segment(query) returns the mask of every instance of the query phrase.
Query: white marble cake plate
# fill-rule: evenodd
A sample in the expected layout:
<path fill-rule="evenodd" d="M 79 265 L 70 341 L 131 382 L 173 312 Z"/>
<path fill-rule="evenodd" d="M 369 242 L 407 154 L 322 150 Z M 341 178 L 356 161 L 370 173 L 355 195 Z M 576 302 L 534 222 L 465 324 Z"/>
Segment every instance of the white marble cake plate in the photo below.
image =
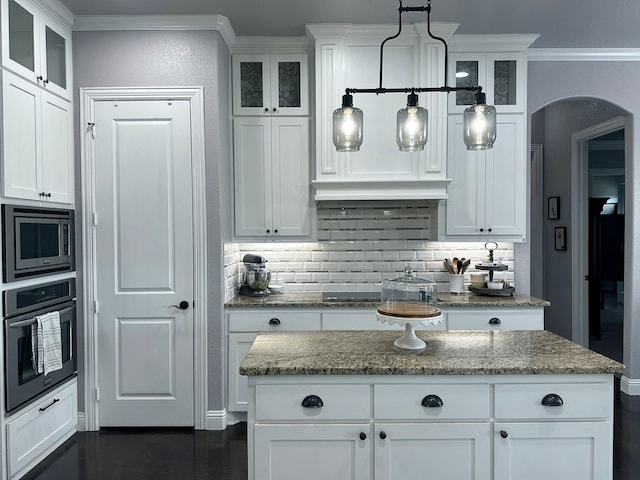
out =
<path fill-rule="evenodd" d="M 411 318 L 390 316 L 379 313 L 377 313 L 377 319 L 382 323 L 389 323 L 391 326 L 396 324 L 405 326 L 405 332 L 403 336 L 398 338 L 394 341 L 394 345 L 399 348 L 410 350 L 419 350 L 425 348 L 426 346 L 425 342 L 417 337 L 415 334 L 414 326 L 420 325 L 425 326 L 434 325 L 438 325 L 442 323 L 442 314 L 433 317 L 423 318 Z"/>

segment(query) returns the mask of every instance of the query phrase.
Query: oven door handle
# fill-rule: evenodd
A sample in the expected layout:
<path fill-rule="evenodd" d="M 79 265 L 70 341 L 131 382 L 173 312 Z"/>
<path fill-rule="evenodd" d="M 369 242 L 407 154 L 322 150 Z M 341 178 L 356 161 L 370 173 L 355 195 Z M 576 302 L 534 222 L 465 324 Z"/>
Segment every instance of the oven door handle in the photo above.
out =
<path fill-rule="evenodd" d="M 9 328 L 20 328 L 31 325 L 31 324 L 36 323 L 36 321 L 35 317 L 33 318 L 16 322 L 9 325 Z M 61 316 L 75 308 L 75 306 L 71 306 L 64 309 L 59 311 L 59 312 Z"/>

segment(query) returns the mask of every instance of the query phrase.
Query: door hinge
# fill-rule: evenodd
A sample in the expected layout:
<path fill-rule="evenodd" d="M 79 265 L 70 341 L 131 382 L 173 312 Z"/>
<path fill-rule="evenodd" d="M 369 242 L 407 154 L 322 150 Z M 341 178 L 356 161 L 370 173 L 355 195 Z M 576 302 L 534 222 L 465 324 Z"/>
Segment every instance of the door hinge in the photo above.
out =
<path fill-rule="evenodd" d="M 99 301 L 95 300 L 93 303 L 93 308 L 95 314 L 99 313 Z"/>
<path fill-rule="evenodd" d="M 88 131 L 91 135 L 91 138 L 94 139 L 96 138 L 95 125 L 95 123 L 93 122 L 88 122 L 87 125 L 87 133 Z"/>
<path fill-rule="evenodd" d="M 92 214 L 92 223 L 94 227 L 98 225 L 98 221 L 97 214 L 98 213 L 94 212 Z"/>
<path fill-rule="evenodd" d="M 100 399 L 100 391 L 99 387 L 96 387 L 95 390 L 95 397 L 96 401 L 99 401 Z"/>

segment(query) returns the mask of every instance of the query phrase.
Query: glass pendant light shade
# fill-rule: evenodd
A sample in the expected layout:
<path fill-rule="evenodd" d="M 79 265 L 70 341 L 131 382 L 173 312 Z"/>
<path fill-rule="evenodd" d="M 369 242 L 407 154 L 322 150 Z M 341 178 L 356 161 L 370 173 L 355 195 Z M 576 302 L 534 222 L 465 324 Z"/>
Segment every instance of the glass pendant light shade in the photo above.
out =
<path fill-rule="evenodd" d="M 338 152 L 355 152 L 359 150 L 363 140 L 363 113 L 360 109 L 353 107 L 353 98 L 351 94 L 347 94 L 342 97 L 342 107 L 337 109 L 333 113 L 333 142 Z"/>
<path fill-rule="evenodd" d="M 494 106 L 485 104 L 485 96 L 483 92 L 476 94 L 476 103 L 465 110 L 463 116 L 464 143 L 466 144 L 468 150 L 483 150 L 492 148 L 496 137 L 496 110 Z"/>
<path fill-rule="evenodd" d="M 399 110 L 397 113 L 397 127 L 396 140 L 400 151 L 405 152 L 413 152 L 423 150 L 427 140 L 428 112 L 426 109 L 418 106 L 418 97 L 415 93 L 411 93 L 408 97 L 407 107 Z"/>

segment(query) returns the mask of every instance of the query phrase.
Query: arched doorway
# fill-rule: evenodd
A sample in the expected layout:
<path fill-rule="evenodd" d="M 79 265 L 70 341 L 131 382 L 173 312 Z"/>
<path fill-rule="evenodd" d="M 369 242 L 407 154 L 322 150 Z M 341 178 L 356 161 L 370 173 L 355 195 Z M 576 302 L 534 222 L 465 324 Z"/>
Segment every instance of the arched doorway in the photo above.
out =
<path fill-rule="evenodd" d="M 588 231 L 589 177 L 588 146 L 591 139 L 624 127 L 624 116 L 627 112 L 604 100 L 589 98 L 558 100 L 531 115 L 531 145 L 542 145 L 544 156 L 541 178 L 542 188 L 536 193 L 532 188 L 532 204 L 543 205 L 542 232 L 535 232 L 536 223 L 532 222 L 532 236 L 537 233 L 541 239 L 539 251 L 531 251 L 531 258 L 540 260 L 531 262 L 532 286 L 534 277 L 540 278 L 543 286 L 542 296 L 552 302 L 546 313 L 545 328 L 584 345 L 589 346 L 588 295 L 589 238 Z M 551 215 L 549 198 L 559 210 Z M 620 352 L 621 361 L 622 341 L 620 338 L 616 347 Z M 622 173 L 624 177 L 624 153 L 622 153 Z M 558 235 L 564 236 L 565 243 L 558 241 Z"/>

